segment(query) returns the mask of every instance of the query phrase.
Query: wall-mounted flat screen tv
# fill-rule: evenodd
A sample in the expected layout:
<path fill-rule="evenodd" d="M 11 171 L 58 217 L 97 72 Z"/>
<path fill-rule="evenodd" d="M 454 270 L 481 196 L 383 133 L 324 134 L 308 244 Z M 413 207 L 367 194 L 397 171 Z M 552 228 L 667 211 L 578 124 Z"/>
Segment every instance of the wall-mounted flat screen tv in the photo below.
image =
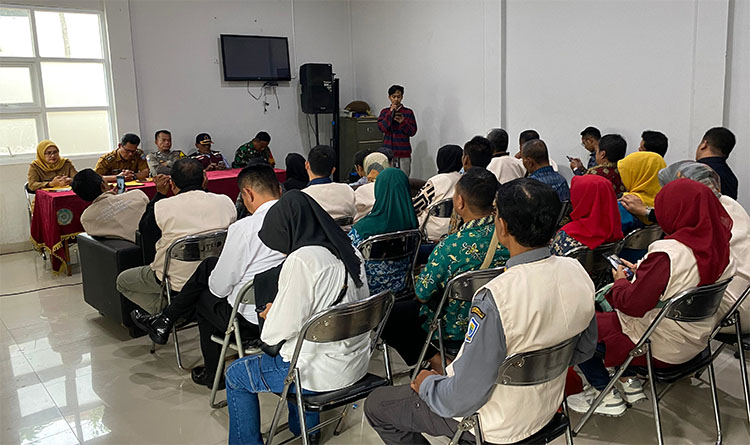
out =
<path fill-rule="evenodd" d="M 288 41 L 286 37 L 251 36 L 245 35 L 228 35 L 222 34 L 220 37 L 221 41 L 224 81 L 276 81 L 291 80 L 291 73 L 289 61 Z"/>

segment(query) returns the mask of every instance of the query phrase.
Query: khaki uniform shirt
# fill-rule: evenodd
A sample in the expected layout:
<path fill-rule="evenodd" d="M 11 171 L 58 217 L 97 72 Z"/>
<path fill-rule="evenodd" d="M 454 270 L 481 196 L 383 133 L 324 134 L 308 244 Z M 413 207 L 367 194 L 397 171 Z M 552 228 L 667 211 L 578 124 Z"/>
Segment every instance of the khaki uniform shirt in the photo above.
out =
<path fill-rule="evenodd" d="M 70 160 L 66 160 L 62 167 L 58 170 L 50 172 L 46 172 L 37 166 L 33 164 L 30 165 L 27 177 L 28 179 L 28 187 L 30 191 L 35 191 L 41 188 L 48 187 L 48 182 L 52 180 L 57 176 L 66 176 L 72 178 L 76 175 L 77 172 Z"/>
<path fill-rule="evenodd" d="M 113 151 L 103 155 L 98 160 L 94 170 L 99 174 L 103 176 L 110 175 L 114 175 L 118 174 L 124 170 L 130 170 L 136 173 L 148 169 L 148 166 L 144 152 L 140 149 L 138 149 L 131 160 L 125 160 L 120 156 L 118 148 Z"/>

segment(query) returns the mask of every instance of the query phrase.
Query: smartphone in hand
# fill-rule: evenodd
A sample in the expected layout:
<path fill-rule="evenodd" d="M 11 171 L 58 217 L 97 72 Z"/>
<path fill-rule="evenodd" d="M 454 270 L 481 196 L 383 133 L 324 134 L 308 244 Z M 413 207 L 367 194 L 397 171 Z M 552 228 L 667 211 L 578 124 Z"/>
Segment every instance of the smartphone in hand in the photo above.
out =
<path fill-rule="evenodd" d="M 125 178 L 123 175 L 119 175 L 116 177 L 117 185 L 117 194 L 122 194 L 124 193 L 126 188 L 125 185 Z"/>
<path fill-rule="evenodd" d="M 627 279 L 630 280 L 634 275 L 633 271 L 628 268 L 617 255 L 611 254 L 609 255 L 603 255 L 608 261 L 613 269 L 616 270 L 618 269 L 618 266 L 623 266 L 625 274 Z"/>
<path fill-rule="evenodd" d="M 574 160 L 574 158 L 570 156 L 567 156 L 566 154 L 566 158 L 570 161 L 568 162 L 573 162 Z"/>

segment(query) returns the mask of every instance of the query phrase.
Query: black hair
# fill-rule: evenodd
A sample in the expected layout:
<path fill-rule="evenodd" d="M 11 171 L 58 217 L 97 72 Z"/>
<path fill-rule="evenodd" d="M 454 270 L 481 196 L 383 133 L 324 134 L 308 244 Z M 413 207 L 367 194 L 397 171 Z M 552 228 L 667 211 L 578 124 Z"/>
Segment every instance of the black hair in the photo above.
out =
<path fill-rule="evenodd" d="M 579 134 L 583 137 L 588 136 L 594 137 L 593 138 L 598 141 L 602 138 L 601 133 L 599 129 L 595 127 L 591 126 L 584 128 L 584 130 Z"/>
<path fill-rule="evenodd" d="M 646 130 L 642 132 L 641 137 L 643 140 L 643 145 L 646 150 L 650 152 L 654 152 L 664 157 L 666 154 L 668 147 L 668 140 L 667 136 L 662 133 L 657 131 Z"/>
<path fill-rule="evenodd" d="M 311 149 L 308 156 L 308 163 L 313 174 L 327 177 L 331 175 L 336 162 L 336 158 L 334 150 L 330 146 L 324 145 L 318 145 Z"/>
<path fill-rule="evenodd" d="M 531 140 L 537 139 L 541 138 L 539 134 L 536 130 L 530 129 L 529 130 L 525 130 L 519 134 L 519 142 L 521 145 Z"/>
<path fill-rule="evenodd" d="M 239 174 L 237 179 L 240 190 L 245 187 L 249 187 L 258 192 L 271 195 L 276 197 L 280 197 L 280 191 L 278 179 L 273 168 L 268 163 L 254 163 L 243 168 Z"/>
<path fill-rule="evenodd" d="M 534 139 L 523 144 L 522 150 L 522 157 L 529 158 L 539 164 L 549 163 L 549 159 L 548 150 L 546 144 L 543 140 L 539 139 Z"/>
<path fill-rule="evenodd" d="M 177 188 L 182 189 L 192 186 L 202 186 L 204 176 L 202 163 L 192 158 L 181 158 L 173 163 L 170 174 L 172 181 Z"/>
<path fill-rule="evenodd" d="M 384 146 L 379 148 L 375 151 L 384 154 L 388 159 L 389 163 L 393 161 L 394 155 L 393 151 L 389 148 Z"/>
<path fill-rule="evenodd" d="M 270 143 L 271 139 L 270 134 L 264 131 L 259 131 L 256 135 L 254 139 L 261 141 Z"/>
<path fill-rule="evenodd" d="M 534 179 L 526 178 L 520 178 L 501 185 L 497 188 L 496 201 L 497 217 L 505 221 L 509 233 L 522 246 L 531 248 L 546 247 L 557 229 L 557 220 L 561 210 L 561 203 L 557 194 L 553 188 Z"/>
<path fill-rule="evenodd" d="M 464 144 L 464 155 L 468 156 L 472 167 L 477 167 L 486 168 L 489 164 L 493 155 L 493 148 L 492 144 L 488 139 L 481 136 L 476 136 Z"/>
<path fill-rule="evenodd" d="M 103 177 L 90 168 L 79 171 L 74 177 L 71 183 L 71 188 L 78 197 L 87 202 L 92 202 L 102 194 L 101 185 L 104 181 Z"/>
<path fill-rule="evenodd" d="M 155 140 L 158 140 L 159 134 L 163 133 L 169 136 L 171 136 L 171 132 L 169 130 L 163 129 L 155 132 L 155 137 L 154 135 Z"/>
<path fill-rule="evenodd" d="M 123 146 L 129 143 L 137 146 L 138 145 L 140 144 L 141 140 L 139 136 L 133 133 L 127 133 L 122 136 L 120 143 Z"/>
<path fill-rule="evenodd" d="M 599 150 L 604 152 L 604 155 L 607 160 L 612 163 L 616 163 L 625 157 L 627 146 L 625 139 L 620 134 L 607 134 L 602 137 L 599 142 Z"/>
<path fill-rule="evenodd" d="M 492 209 L 495 192 L 498 186 L 498 182 L 494 174 L 485 168 L 472 167 L 463 174 L 457 183 L 456 192 L 460 194 L 472 210 L 484 213 L 490 213 Z"/>
<path fill-rule="evenodd" d="M 702 139 L 711 147 L 719 150 L 724 157 L 728 157 L 737 142 L 735 136 L 729 129 L 722 127 L 714 127 L 707 131 Z"/>
<path fill-rule="evenodd" d="M 403 96 L 404 92 L 404 87 L 400 85 L 392 85 L 388 90 L 388 94 L 389 96 L 392 95 L 398 91 L 400 91 Z"/>
<path fill-rule="evenodd" d="M 363 164 L 365 159 L 369 154 L 373 153 L 373 151 L 369 149 L 364 149 L 356 152 L 353 157 L 353 162 L 355 166 L 363 167 Z"/>
<path fill-rule="evenodd" d="M 494 128 L 488 133 L 487 138 L 493 145 L 494 153 L 502 153 L 507 152 L 509 137 L 507 131 L 501 128 Z"/>

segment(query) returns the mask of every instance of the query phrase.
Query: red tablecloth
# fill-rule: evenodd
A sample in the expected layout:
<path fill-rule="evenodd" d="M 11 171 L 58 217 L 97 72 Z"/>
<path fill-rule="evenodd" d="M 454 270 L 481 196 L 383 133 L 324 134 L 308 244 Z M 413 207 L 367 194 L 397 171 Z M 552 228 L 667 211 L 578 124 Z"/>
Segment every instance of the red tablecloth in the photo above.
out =
<path fill-rule="evenodd" d="M 72 191 L 54 192 L 39 190 L 36 194 L 33 215 L 31 225 L 31 239 L 36 249 L 43 249 L 50 253 L 53 270 L 58 273 L 67 271 L 66 255 L 64 241 L 71 239 L 84 230 L 80 222 L 80 216 L 90 203 L 84 201 L 77 197 Z M 236 179 L 241 169 L 206 172 L 208 179 L 208 190 L 214 193 L 226 195 L 234 200 L 238 197 L 239 191 Z M 143 190 L 151 199 L 156 193 L 155 183 L 151 182 L 138 186 L 127 187 L 128 190 L 135 189 Z M 281 183 L 287 178 L 285 170 L 275 169 L 277 177 Z"/>

